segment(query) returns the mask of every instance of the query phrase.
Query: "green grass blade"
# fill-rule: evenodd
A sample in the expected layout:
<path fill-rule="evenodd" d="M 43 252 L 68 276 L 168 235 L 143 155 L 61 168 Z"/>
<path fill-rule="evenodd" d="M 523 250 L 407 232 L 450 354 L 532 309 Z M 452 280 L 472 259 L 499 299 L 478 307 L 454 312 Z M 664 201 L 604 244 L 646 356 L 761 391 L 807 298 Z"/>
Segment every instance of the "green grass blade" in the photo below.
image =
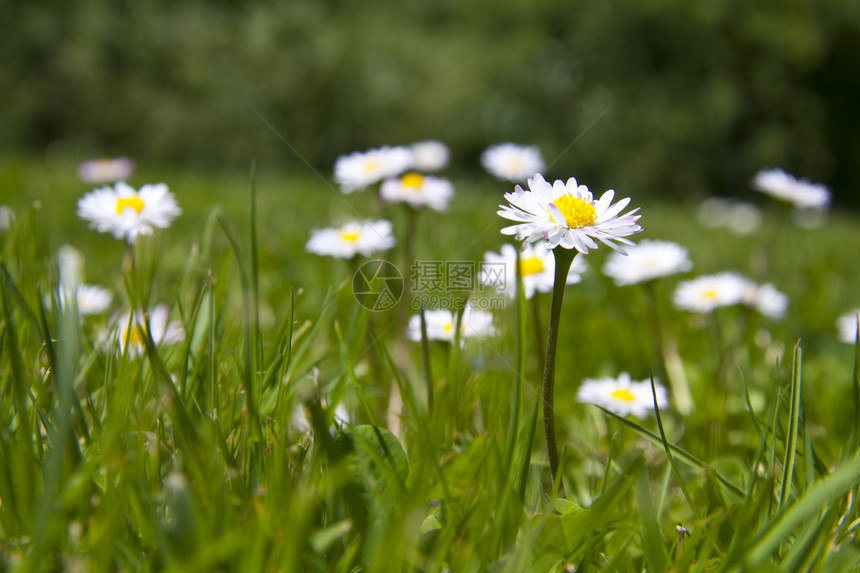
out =
<path fill-rule="evenodd" d="M 779 498 L 779 507 L 782 508 L 786 501 L 790 490 L 797 455 L 798 437 L 800 429 L 802 363 L 802 352 L 799 340 L 794 347 L 794 359 L 792 369 L 792 379 L 790 389 L 790 417 L 785 444 L 785 451 L 783 467 L 784 471 Z"/>
<path fill-rule="evenodd" d="M 667 558 L 664 539 L 660 530 L 648 486 L 647 478 L 644 472 L 639 474 L 635 489 L 640 524 L 640 529 L 642 540 L 642 548 L 645 554 L 648 572 L 654 571 L 658 573 L 665 572 L 667 568 Z"/>
<path fill-rule="evenodd" d="M 515 290 L 516 295 L 514 307 L 515 319 L 515 348 L 514 381 L 510 417 L 507 430 L 505 445 L 505 458 L 506 467 L 512 467 L 511 463 L 514 453 L 522 406 L 524 380 L 525 374 L 525 353 L 526 349 L 525 332 L 525 303 L 521 277 L 520 249 L 516 249 Z"/>
<path fill-rule="evenodd" d="M 673 454 L 675 459 L 693 468 L 709 472 L 714 476 L 721 485 L 740 498 L 745 498 L 745 493 L 738 486 L 729 481 L 703 461 L 685 450 L 668 442 L 668 446 Z M 662 447 L 664 442 L 659 435 L 633 421 L 618 415 L 604 408 L 597 406 L 606 413 L 654 444 Z"/>
<path fill-rule="evenodd" d="M 805 521 L 813 518 L 832 502 L 842 497 L 857 486 L 860 474 L 860 454 L 844 463 L 829 475 L 818 481 L 795 501 L 785 507 L 771 523 L 763 530 L 745 555 L 744 562 L 751 566 L 757 566 L 763 563 L 791 533 L 794 529 Z"/>
<path fill-rule="evenodd" d="M 857 321 L 857 329 L 855 332 L 855 349 L 853 375 L 852 378 L 852 399 L 854 408 L 853 427 L 848 449 L 847 447 L 846 457 L 856 454 L 860 445 L 860 313 L 856 315 Z"/>
<path fill-rule="evenodd" d="M 683 479 L 677 466 L 669 444 L 666 438 L 656 394 L 656 389 L 653 373 L 650 378 L 653 403 L 659 431 L 661 442 L 679 486 L 695 518 L 699 519 L 699 513 L 694 504 Z"/>

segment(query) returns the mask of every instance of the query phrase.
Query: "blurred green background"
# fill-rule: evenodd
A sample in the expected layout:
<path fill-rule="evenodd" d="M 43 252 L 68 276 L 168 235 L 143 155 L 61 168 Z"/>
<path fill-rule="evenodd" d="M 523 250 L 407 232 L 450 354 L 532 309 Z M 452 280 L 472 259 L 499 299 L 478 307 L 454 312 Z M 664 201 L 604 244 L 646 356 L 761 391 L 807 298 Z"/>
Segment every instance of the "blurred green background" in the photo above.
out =
<path fill-rule="evenodd" d="M 474 0 L 398 1 L 293 0 L 289 1 L 176 1 L 52 0 L 33 2 L 0 0 L 5 31 L 0 37 L 0 126 L 0 153 L 47 153 L 76 159 L 127 154 L 136 160 L 196 169 L 246 169 L 253 158 L 266 168 L 305 171 L 304 165 L 257 116 L 263 116 L 315 167 L 329 177 L 335 157 L 350 151 L 433 138 L 449 144 L 459 170 L 477 170 L 479 153 L 491 143 L 510 141 L 540 144 L 554 177 L 574 175 L 596 188 L 614 187 L 626 193 L 676 196 L 743 193 L 756 170 L 773 166 L 832 186 L 841 204 L 859 204 L 860 167 L 860 1 L 765 0 L 641 1 Z"/>

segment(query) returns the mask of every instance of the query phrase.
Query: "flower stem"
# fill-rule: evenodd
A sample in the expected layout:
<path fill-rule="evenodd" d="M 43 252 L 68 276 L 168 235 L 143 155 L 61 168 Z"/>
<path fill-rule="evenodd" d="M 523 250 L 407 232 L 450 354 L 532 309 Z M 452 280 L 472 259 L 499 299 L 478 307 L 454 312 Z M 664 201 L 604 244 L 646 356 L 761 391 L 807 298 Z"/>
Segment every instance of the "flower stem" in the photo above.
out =
<path fill-rule="evenodd" d="M 534 326 L 534 332 L 536 344 L 536 352 L 538 357 L 545 356 L 543 345 L 543 326 L 541 318 L 539 297 L 540 299 L 540 293 L 535 291 L 531 300 L 531 305 L 532 318 Z M 538 363 L 540 359 L 538 358 Z"/>
<path fill-rule="evenodd" d="M 567 276 L 576 253 L 575 251 L 558 247 L 553 250 L 555 258 L 555 273 L 551 306 L 550 322 L 548 335 L 546 357 L 544 365 L 543 390 L 544 422 L 550 468 L 554 481 L 558 470 L 558 457 L 553 404 L 555 373 L 556 351 L 561 310 Z"/>
<path fill-rule="evenodd" d="M 652 361 L 657 372 L 657 378 L 667 381 L 667 369 L 664 357 L 664 344 L 662 327 L 659 310 L 654 281 L 648 281 L 643 286 L 646 295 L 649 320 L 651 327 Z"/>

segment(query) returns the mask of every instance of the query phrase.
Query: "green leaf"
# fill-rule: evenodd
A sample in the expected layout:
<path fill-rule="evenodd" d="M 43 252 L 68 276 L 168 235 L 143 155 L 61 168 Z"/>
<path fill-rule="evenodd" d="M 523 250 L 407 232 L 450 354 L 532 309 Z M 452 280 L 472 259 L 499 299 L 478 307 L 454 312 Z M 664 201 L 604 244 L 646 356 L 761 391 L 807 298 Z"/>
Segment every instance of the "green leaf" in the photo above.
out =
<path fill-rule="evenodd" d="M 344 435 L 353 441 L 361 475 L 367 478 L 371 478 L 371 486 L 375 485 L 381 490 L 385 490 L 391 487 L 396 492 L 402 492 L 409 470 L 407 456 L 398 439 L 389 431 L 379 427 L 367 425 L 358 425 L 347 430 Z"/>
<path fill-rule="evenodd" d="M 315 552 L 319 554 L 323 554 L 338 540 L 344 537 L 352 528 L 352 520 L 346 519 L 335 524 L 317 531 L 310 536 L 310 543 Z"/>

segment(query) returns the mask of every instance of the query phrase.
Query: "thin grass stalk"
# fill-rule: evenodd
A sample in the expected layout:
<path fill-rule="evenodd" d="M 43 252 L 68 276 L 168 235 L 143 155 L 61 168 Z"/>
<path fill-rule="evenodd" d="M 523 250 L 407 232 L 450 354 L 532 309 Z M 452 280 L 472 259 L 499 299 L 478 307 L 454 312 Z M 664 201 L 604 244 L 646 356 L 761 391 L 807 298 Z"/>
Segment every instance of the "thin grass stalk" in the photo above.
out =
<path fill-rule="evenodd" d="M 44 488 L 38 503 L 34 525 L 33 554 L 34 558 L 33 563 L 38 565 L 44 547 L 43 543 L 48 520 L 52 513 L 68 447 L 73 432 L 72 423 L 72 402 L 74 398 L 74 384 L 78 353 L 79 318 L 75 293 L 79 283 L 81 261 L 80 256 L 73 252 L 64 256 L 61 248 L 60 261 L 60 289 L 64 291 L 66 300 L 60 316 L 59 335 L 57 342 L 57 362 L 53 364 L 57 398 L 53 419 L 54 431 L 52 448 L 48 454 L 44 477 Z M 23 417 L 23 411 L 18 414 Z"/>
<path fill-rule="evenodd" d="M 651 329 L 652 361 L 656 365 L 658 378 L 668 382 L 668 369 L 665 362 L 664 345 L 662 323 L 660 316 L 658 300 L 656 293 L 655 280 L 644 282 L 643 287 L 645 293 L 646 303 L 649 321 Z"/>
<path fill-rule="evenodd" d="M 782 508 L 786 501 L 791 484 L 797 454 L 798 438 L 800 422 L 802 363 L 802 352 L 799 340 L 795 346 L 792 373 L 790 408 L 790 417 L 785 444 L 784 471 L 779 500 L 779 507 Z"/>
<path fill-rule="evenodd" d="M 407 205 L 406 210 L 406 227 L 404 232 L 403 251 L 403 293 L 397 310 L 395 348 L 395 356 L 398 367 L 405 372 L 409 362 L 407 336 L 407 329 L 409 310 L 411 308 L 412 292 L 411 270 L 414 259 L 414 240 L 416 231 L 418 211 Z M 388 427 L 396 435 L 400 436 L 400 417 L 403 405 L 403 397 L 398 386 L 392 383 L 390 394 L 387 417 Z"/>
<path fill-rule="evenodd" d="M 855 316 L 857 327 L 855 331 L 855 352 L 852 382 L 852 399 L 854 407 L 854 424 L 848 450 L 848 455 L 855 455 L 860 445 L 860 312 Z"/>
<path fill-rule="evenodd" d="M 421 347 L 422 360 L 424 368 L 424 373 L 426 385 L 427 401 L 427 412 L 429 421 L 433 419 L 434 399 L 434 381 L 432 373 L 431 358 L 428 339 L 425 312 L 423 304 L 420 309 Z"/>
<path fill-rule="evenodd" d="M 216 328 L 214 293 L 213 282 L 211 269 L 207 271 L 207 280 L 209 315 L 209 382 L 207 410 L 209 415 L 216 419 L 216 405 L 215 396 L 216 374 L 215 342 Z"/>
<path fill-rule="evenodd" d="M 653 373 L 650 378 L 653 402 L 660 438 L 671 467 L 680 488 L 695 518 L 699 519 L 700 515 L 694 504 L 683 479 L 677 466 L 669 444 L 666 438 L 656 394 L 656 389 Z"/>
<path fill-rule="evenodd" d="M 520 264 L 521 252 L 518 248 L 516 254 L 514 312 L 515 310 L 515 360 L 513 394 L 511 404 L 511 409 L 505 445 L 505 467 L 511 467 L 511 462 L 513 458 L 519 426 L 519 421 L 521 414 L 524 385 L 525 365 L 525 342 L 524 297 Z"/>
<path fill-rule="evenodd" d="M 544 425 L 551 472 L 553 480 L 555 480 L 559 464 L 554 414 L 554 394 L 556 351 L 561 311 L 567 277 L 576 252 L 572 250 L 557 247 L 553 251 L 555 258 L 555 272 L 551 308 L 546 357 L 544 365 L 543 387 L 542 391 L 544 414 Z"/>

